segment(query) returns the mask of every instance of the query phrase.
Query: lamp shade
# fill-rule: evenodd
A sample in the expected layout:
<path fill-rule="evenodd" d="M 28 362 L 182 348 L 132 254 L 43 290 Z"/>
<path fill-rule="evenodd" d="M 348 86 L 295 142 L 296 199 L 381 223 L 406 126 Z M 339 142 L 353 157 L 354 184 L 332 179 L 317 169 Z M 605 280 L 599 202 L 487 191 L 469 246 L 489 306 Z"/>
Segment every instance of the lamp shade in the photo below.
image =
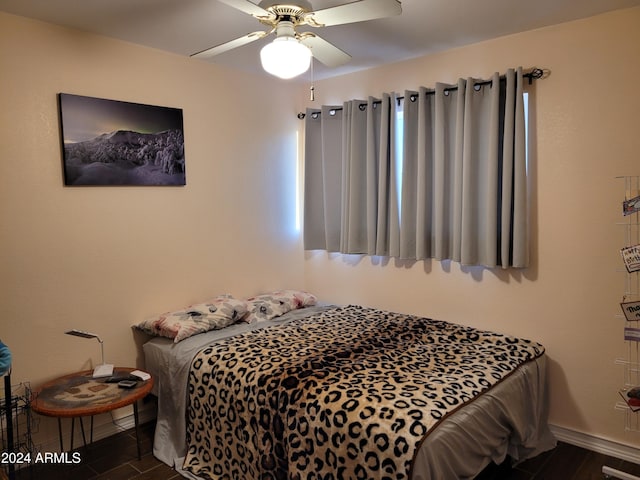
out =
<path fill-rule="evenodd" d="M 296 38 L 288 36 L 281 36 L 261 49 L 261 62 L 264 70 L 273 75 L 285 79 L 289 79 L 299 75 L 307 71 L 310 65 L 311 57 L 311 52 L 309 48 L 299 42 Z"/>

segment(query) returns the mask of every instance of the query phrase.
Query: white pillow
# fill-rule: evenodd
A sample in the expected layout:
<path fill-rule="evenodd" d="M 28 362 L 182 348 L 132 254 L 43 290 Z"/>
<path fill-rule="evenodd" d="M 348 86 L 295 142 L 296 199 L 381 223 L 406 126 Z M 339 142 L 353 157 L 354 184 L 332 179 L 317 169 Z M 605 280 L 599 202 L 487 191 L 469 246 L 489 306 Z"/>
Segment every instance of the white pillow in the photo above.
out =
<path fill-rule="evenodd" d="M 148 319 L 133 326 L 151 335 L 161 336 L 173 339 L 177 343 L 193 335 L 216 329 L 222 329 L 236 322 L 244 317 L 247 312 L 248 306 L 246 301 L 235 299 L 230 295 L 221 295 L 207 302 L 192 305 L 177 311 L 165 313 Z"/>
<path fill-rule="evenodd" d="M 307 292 L 296 290 L 282 290 L 247 298 L 248 308 L 248 314 L 242 319 L 248 323 L 258 322 L 272 319 L 293 310 L 314 305 L 317 303 L 317 298 L 313 295 Z"/>

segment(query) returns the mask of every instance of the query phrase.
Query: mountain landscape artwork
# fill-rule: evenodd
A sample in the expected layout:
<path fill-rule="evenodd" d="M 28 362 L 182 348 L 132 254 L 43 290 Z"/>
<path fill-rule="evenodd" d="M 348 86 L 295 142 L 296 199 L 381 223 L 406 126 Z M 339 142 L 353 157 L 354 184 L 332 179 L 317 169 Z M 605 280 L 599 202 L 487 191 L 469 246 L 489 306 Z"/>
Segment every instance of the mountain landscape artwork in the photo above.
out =
<path fill-rule="evenodd" d="M 181 186 L 186 184 L 183 120 L 182 109 L 148 105 L 60 93 L 59 100 L 63 153 L 65 185 L 130 185 Z"/>

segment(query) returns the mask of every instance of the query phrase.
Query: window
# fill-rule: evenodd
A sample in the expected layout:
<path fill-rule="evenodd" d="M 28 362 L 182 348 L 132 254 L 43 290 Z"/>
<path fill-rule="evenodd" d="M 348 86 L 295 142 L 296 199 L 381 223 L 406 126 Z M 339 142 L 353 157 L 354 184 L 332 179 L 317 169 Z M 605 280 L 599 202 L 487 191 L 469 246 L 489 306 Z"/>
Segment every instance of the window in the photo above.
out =
<path fill-rule="evenodd" d="M 449 259 L 468 265 L 523 267 L 528 265 L 525 101 L 524 97 L 522 69 L 509 71 L 503 78 L 496 73 L 490 82 L 460 79 L 455 87 L 439 84 L 432 91 L 422 88 L 417 92 L 405 92 L 403 105 L 399 104 L 395 94 L 385 94 L 381 100 L 347 101 L 337 115 L 330 116 L 324 107 L 315 118 L 308 116 L 305 133 L 305 217 L 304 232 L 305 248 L 356 254 L 382 255 L 410 259 Z"/>

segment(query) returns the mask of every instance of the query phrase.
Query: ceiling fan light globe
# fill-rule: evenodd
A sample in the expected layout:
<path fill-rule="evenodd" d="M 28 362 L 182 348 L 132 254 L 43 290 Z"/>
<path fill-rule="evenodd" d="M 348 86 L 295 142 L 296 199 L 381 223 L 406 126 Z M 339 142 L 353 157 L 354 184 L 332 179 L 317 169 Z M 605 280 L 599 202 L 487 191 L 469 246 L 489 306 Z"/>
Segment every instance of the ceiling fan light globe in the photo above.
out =
<path fill-rule="evenodd" d="M 264 70 L 273 75 L 283 79 L 288 79 L 293 78 L 307 71 L 309 68 L 311 60 L 311 50 L 293 37 L 286 36 L 276 38 L 273 42 L 268 44 L 262 48 L 260 55 L 262 65 Z"/>

